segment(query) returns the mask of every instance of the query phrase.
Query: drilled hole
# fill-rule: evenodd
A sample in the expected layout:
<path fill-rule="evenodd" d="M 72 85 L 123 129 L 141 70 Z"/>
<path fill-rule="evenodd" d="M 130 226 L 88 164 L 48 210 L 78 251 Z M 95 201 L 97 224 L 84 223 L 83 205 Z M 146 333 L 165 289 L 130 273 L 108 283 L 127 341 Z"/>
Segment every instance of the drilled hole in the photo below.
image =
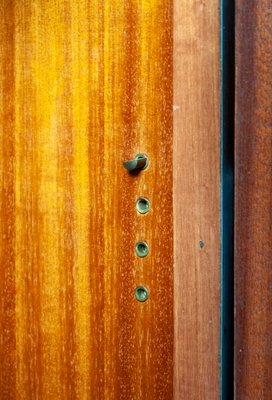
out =
<path fill-rule="evenodd" d="M 140 302 L 144 302 L 148 299 L 149 295 L 148 289 L 143 286 L 137 286 L 135 290 L 135 298 Z"/>
<path fill-rule="evenodd" d="M 135 250 L 136 248 L 136 254 L 140 257 L 144 257 L 148 255 L 149 250 L 148 246 L 146 242 L 138 242 L 136 245 Z"/>
<path fill-rule="evenodd" d="M 138 197 L 136 204 L 136 208 L 139 213 L 144 214 L 148 213 L 150 209 L 150 202 L 147 198 L 141 197 L 139 199 Z"/>

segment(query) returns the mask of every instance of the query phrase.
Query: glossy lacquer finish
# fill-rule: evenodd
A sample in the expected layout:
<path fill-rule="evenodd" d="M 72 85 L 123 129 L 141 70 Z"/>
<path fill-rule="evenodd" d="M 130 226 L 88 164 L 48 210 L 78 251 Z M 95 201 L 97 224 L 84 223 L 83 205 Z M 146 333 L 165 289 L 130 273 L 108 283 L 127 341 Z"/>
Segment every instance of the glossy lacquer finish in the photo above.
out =
<path fill-rule="evenodd" d="M 0 4 L 1 122 L 0 163 L 1 184 L 0 201 L 0 249 L 1 255 L 0 290 L 0 399 L 125 399 L 173 399 L 173 374 L 172 193 L 172 0 L 144 1 L 102 0 L 2 0 Z M 130 174 L 121 164 L 140 153 L 147 153 L 150 162 L 147 169 L 137 174 Z M 136 201 L 140 195 L 150 200 L 150 211 L 144 215 L 136 211 Z M 136 257 L 135 244 L 139 241 L 148 242 L 149 253 L 145 258 Z M 149 299 L 144 302 L 137 301 L 134 295 L 135 288 L 142 285 L 149 290 Z"/>

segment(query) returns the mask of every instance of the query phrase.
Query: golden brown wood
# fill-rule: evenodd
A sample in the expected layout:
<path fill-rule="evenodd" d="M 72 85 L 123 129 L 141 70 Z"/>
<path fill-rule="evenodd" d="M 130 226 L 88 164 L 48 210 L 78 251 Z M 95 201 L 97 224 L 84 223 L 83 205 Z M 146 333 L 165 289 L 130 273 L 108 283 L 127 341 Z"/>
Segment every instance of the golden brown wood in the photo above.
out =
<path fill-rule="evenodd" d="M 174 392 L 176 400 L 219 400 L 219 327 L 220 323 L 219 308 L 220 267 L 219 252 L 219 186 L 220 174 L 219 161 L 220 151 L 219 146 L 220 138 L 219 115 L 219 4 L 219 0 L 197 1 L 183 1 L 175 0 L 174 5 L 174 180 L 174 304 L 175 315 Z M 199 247 L 202 240 L 204 247 Z"/>
<path fill-rule="evenodd" d="M 257 399 L 270 400 L 272 396 L 272 319 L 271 315 L 272 303 L 272 248 L 271 244 L 272 230 L 272 113 L 271 103 L 272 87 L 272 36 L 271 32 L 272 20 L 271 0 L 254 0 L 250 2 L 239 0 L 236 3 L 236 58 L 237 64 L 236 87 L 236 183 L 235 224 L 235 399 L 240 400 L 253 400 Z"/>
<path fill-rule="evenodd" d="M 0 358 L 1 362 L 0 377 L 0 390 L 2 398 L 6 399 L 15 397 L 16 389 L 16 357 L 15 350 L 16 344 L 15 317 L 15 190 L 14 186 L 15 166 L 14 160 L 15 150 L 15 137 L 14 133 L 15 121 L 15 115 L 14 92 L 15 87 L 14 70 L 14 10 L 12 4 L 11 7 L 1 7 L 1 15 L 2 25 L 0 35 L 0 45 L 2 50 L 5 45 L 5 51 L 1 51 L 0 55 L 2 73 L 0 75 L 1 99 L 0 113 L 1 125 L 1 134 L 0 173 L 1 179 L 0 210 L 1 214 L 0 233 L 1 246 L 0 259 L 1 264 L 0 285 Z"/>
<path fill-rule="evenodd" d="M 0 286 L 0 399 L 89 399 L 144 400 L 173 399 L 173 299 L 172 266 L 173 262 L 172 221 L 172 4 L 170 0 L 147 1 L 99 0 L 2 0 L 0 4 L 1 21 L 0 30 L 1 49 L 0 53 L 1 143 L 0 249 L 1 255 Z M 122 162 L 141 152 L 147 153 L 150 159 L 150 168 L 133 177 L 122 167 Z M 147 215 L 136 214 L 135 203 L 138 195 L 148 196 L 153 210 Z M 150 289 L 150 299 L 145 303 L 136 302 L 133 289 L 139 284 L 145 284 Z M 144 259 L 137 258 L 134 247 L 137 240 L 147 240 L 151 253 Z"/>

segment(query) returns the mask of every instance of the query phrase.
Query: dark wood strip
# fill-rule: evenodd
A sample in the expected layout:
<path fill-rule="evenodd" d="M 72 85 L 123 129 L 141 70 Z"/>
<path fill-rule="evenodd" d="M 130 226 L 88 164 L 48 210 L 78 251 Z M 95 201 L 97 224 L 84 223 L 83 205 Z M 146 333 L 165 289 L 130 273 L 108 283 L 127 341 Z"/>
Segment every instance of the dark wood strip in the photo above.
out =
<path fill-rule="evenodd" d="M 120 328 L 118 334 L 119 349 L 117 363 L 117 377 L 118 393 L 117 397 L 123 400 L 130 398 L 131 396 L 142 397 L 139 393 L 141 389 L 137 383 L 138 377 L 135 371 L 139 352 L 135 351 L 137 344 L 137 338 L 136 303 L 133 296 L 133 284 L 137 263 L 134 259 L 134 248 L 136 241 L 134 225 L 135 216 L 134 199 L 134 194 L 137 189 L 138 176 L 130 176 L 124 169 L 120 160 L 118 175 L 119 177 L 117 190 L 120 194 L 120 207 L 117 217 L 120 221 L 119 238 L 119 255 L 121 262 L 116 267 L 117 277 L 116 288 L 119 295 L 117 299 L 118 324 Z M 120 149 L 120 154 L 123 160 L 133 158 L 135 154 L 135 145 L 137 145 L 137 123 L 139 119 L 139 109 L 138 98 L 140 67 L 140 23 L 139 2 L 133 0 L 124 3 L 124 48 L 122 63 L 119 67 L 123 70 L 122 77 L 122 100 L 120 104 L 122 130 L 119 134 L 122 142 Z"/>
<path fill-rule="evenodd" d="M 236 5 L 236 147 L 235 153 L 236 173 L 235 230 L 235 398 L 239 400 L 272 399 L 271 383 L 272 379 L 272 248 L 271 244 L 272 228 L 272 111 L 271 103 L 272 87 L 272 9 L 270 0 L 254 0 L 250 2 L 243 0 L 237 0 Z"/>
<path fill-rule="evenodd" d="M 173 1 L 166 0 L 158 3 L 153 26 L 153 44 L 156 49 L 156 59 L 150 62 L 149 71 L 150 85 L 148 89 L 149 102 L 149 112 L 147 116 L 146 123 L 152 133 L 148 143 L 148 151 L 151 157 L 150 166 L 151 182 L 147 181 L 148 195 L 152 195 L 153 211 L 150 233 L 150 225 L 146 223 L 146 233 L 150 238 L 151 254 L 150 271 L 144 271 L 147 275 L 147 281 L 150 286 L 151 307 L 150 312 L 150 352 L 149 356 L 151 368 L 146 376 L 146 381 L 148 385 L 149 376 L 152 372 L 152 379 L 148 386 L 154 390 L 153 398 L 172 400 L 174 391 L 173 384 L 174 317 L 173 276 L 173 265 L 174 261 L 173 250 Z M 149 52 L 153 53 L 151 44 Z M 141 139 L 144 144 L 145 135 Z M 144 399 L 148 400 L 148 392 Z M 146 85 L 143 80 L 142 85 Z"/>
<path fill-rule="evenodd" d="M 16 203 L 19 207 L 19 211 L 16 216 L 18 223 L 16 242 L 17 251 L 16 256 L 16 263 L 18 260 L 18 269 L 16 265 L 16 280 L 19 276 L 21 280 L 16 287 L 21 291 L 16 292 L 16 298 L 23 298 L 23 315 L 17 316 L 17 322 L 24 327 L 23 335 L 20 339 L 23 346 L 20 350 L 21 360 L 24 366 L 24 377 L 21 389 L 22 394 L 31 399 L 42 396 L 42 380 L 43 368 L 41 347 L 40 310 L 40 279 L 42 272 L 40 262 L 40 216 L 38 203 L 39 183 L 39 163 L 37 149 L 38 145 L 37 126 L 37 110 L 35 102 L 36 94 L 36 83 L 33 79 L 30 53 L 35 54 L 35 34 L 32 30 L 32 25 L 35 18 L 35 12 L 30 2 L 26 1 L 17 13 L 16 17 L 20 16 L 20 28 L 16 30 L 23 44 L 20 48 L 20 55 L 17 54 L 20 64 L 20 71 L 17 78 L 16 96 L 19 92 L 20 100 L 16 97 L 17 102 L 18 118 L 17 124 L 19 128 L 15 138 L 20 145 L 19 151 L 16 155 L 17 171 L 20 179 L 17 185 L 18 189 Z"/>
<path fill-rule="evenodd" d="M 2 400 L 14 399 L 16 395 L 16 355 L 15 351 L 16 347 L 16 341 L 15 330 L 16 326 L 15 309 L 15 143 L 15 137 L 14 133 L 15 117 L 14 92 L 15 88 L 14 53 L 15 46 L 14 29 L 14 1 L 2 1 L 0 7 L 1 29 L 1 54 L 0 58 L 2 79 L 1 80 L 2 84 L 0 90 L 3 107 L 1 122 L 1 166 L 0 223 L 0 247 L 1 251 L 0 256 L 0 366 L 0 396 Z"/>
<path fill-rule="evenodd" d="M 105 327 L 105 397 L 111 399 L 139 398 L 143 400 L 152 399 L 172 399 L 173 387 L 173 292 L 172 191 L 172 2 L 161 1 L 151 4 L 133 1 L 123 7 L 117 8 L 118 1 L 114 1 L 107 9 L 105 31 L 105 165 L 105 194 L 104 201 L 105 223 L 104 227 L 105 241 Z M 136 175 L 131 175 L 122 167 L 122 162 L 142 152 L 147 153 L 150 158 L 150 165 L 146 170 Z M 151 212 L 146 215 L 138 215 L 135 205 L 136 200 L 139 195 L 146 195 L 151 200 Z M 149 289 L 150 297 L 146 303 L 137 302 L 134 296 L 134 290 L 137 285 L 144 285 Z M 136 256 L 135 245 L 137 240 L 146 240 L 150 249 L 149 255 L 142 259 Z"/>

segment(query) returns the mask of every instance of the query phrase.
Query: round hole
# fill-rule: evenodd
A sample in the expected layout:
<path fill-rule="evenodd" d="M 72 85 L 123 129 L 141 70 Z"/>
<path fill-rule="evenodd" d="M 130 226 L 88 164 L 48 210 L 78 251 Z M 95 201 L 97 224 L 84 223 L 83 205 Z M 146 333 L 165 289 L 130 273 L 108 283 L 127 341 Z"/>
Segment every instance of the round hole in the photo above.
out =
<path fill-rule="evenodd" d="M 148 246 L 146 242 L 137 242 L 135 247 L 137 256 L 142 257 L 146 257 L 148 254 L 149 250 Z"/>
<path fill-rule="evenodd" d="M 148 299 L 149 295 L 148 289 L 146 287 L 142 286 L 137 286 L 135 290 L 135 298 L 140 302 L 144 302 Z"/>
<path fill-rule="evenodd" d="M 150 210 L 150 203 L 149 199 L 148 199 L 144 197 L 139 197 L 137 200 L 136 204 L 136 208 L 139 213 L 141 214 L 145 214 L 149 212 Z"/>

